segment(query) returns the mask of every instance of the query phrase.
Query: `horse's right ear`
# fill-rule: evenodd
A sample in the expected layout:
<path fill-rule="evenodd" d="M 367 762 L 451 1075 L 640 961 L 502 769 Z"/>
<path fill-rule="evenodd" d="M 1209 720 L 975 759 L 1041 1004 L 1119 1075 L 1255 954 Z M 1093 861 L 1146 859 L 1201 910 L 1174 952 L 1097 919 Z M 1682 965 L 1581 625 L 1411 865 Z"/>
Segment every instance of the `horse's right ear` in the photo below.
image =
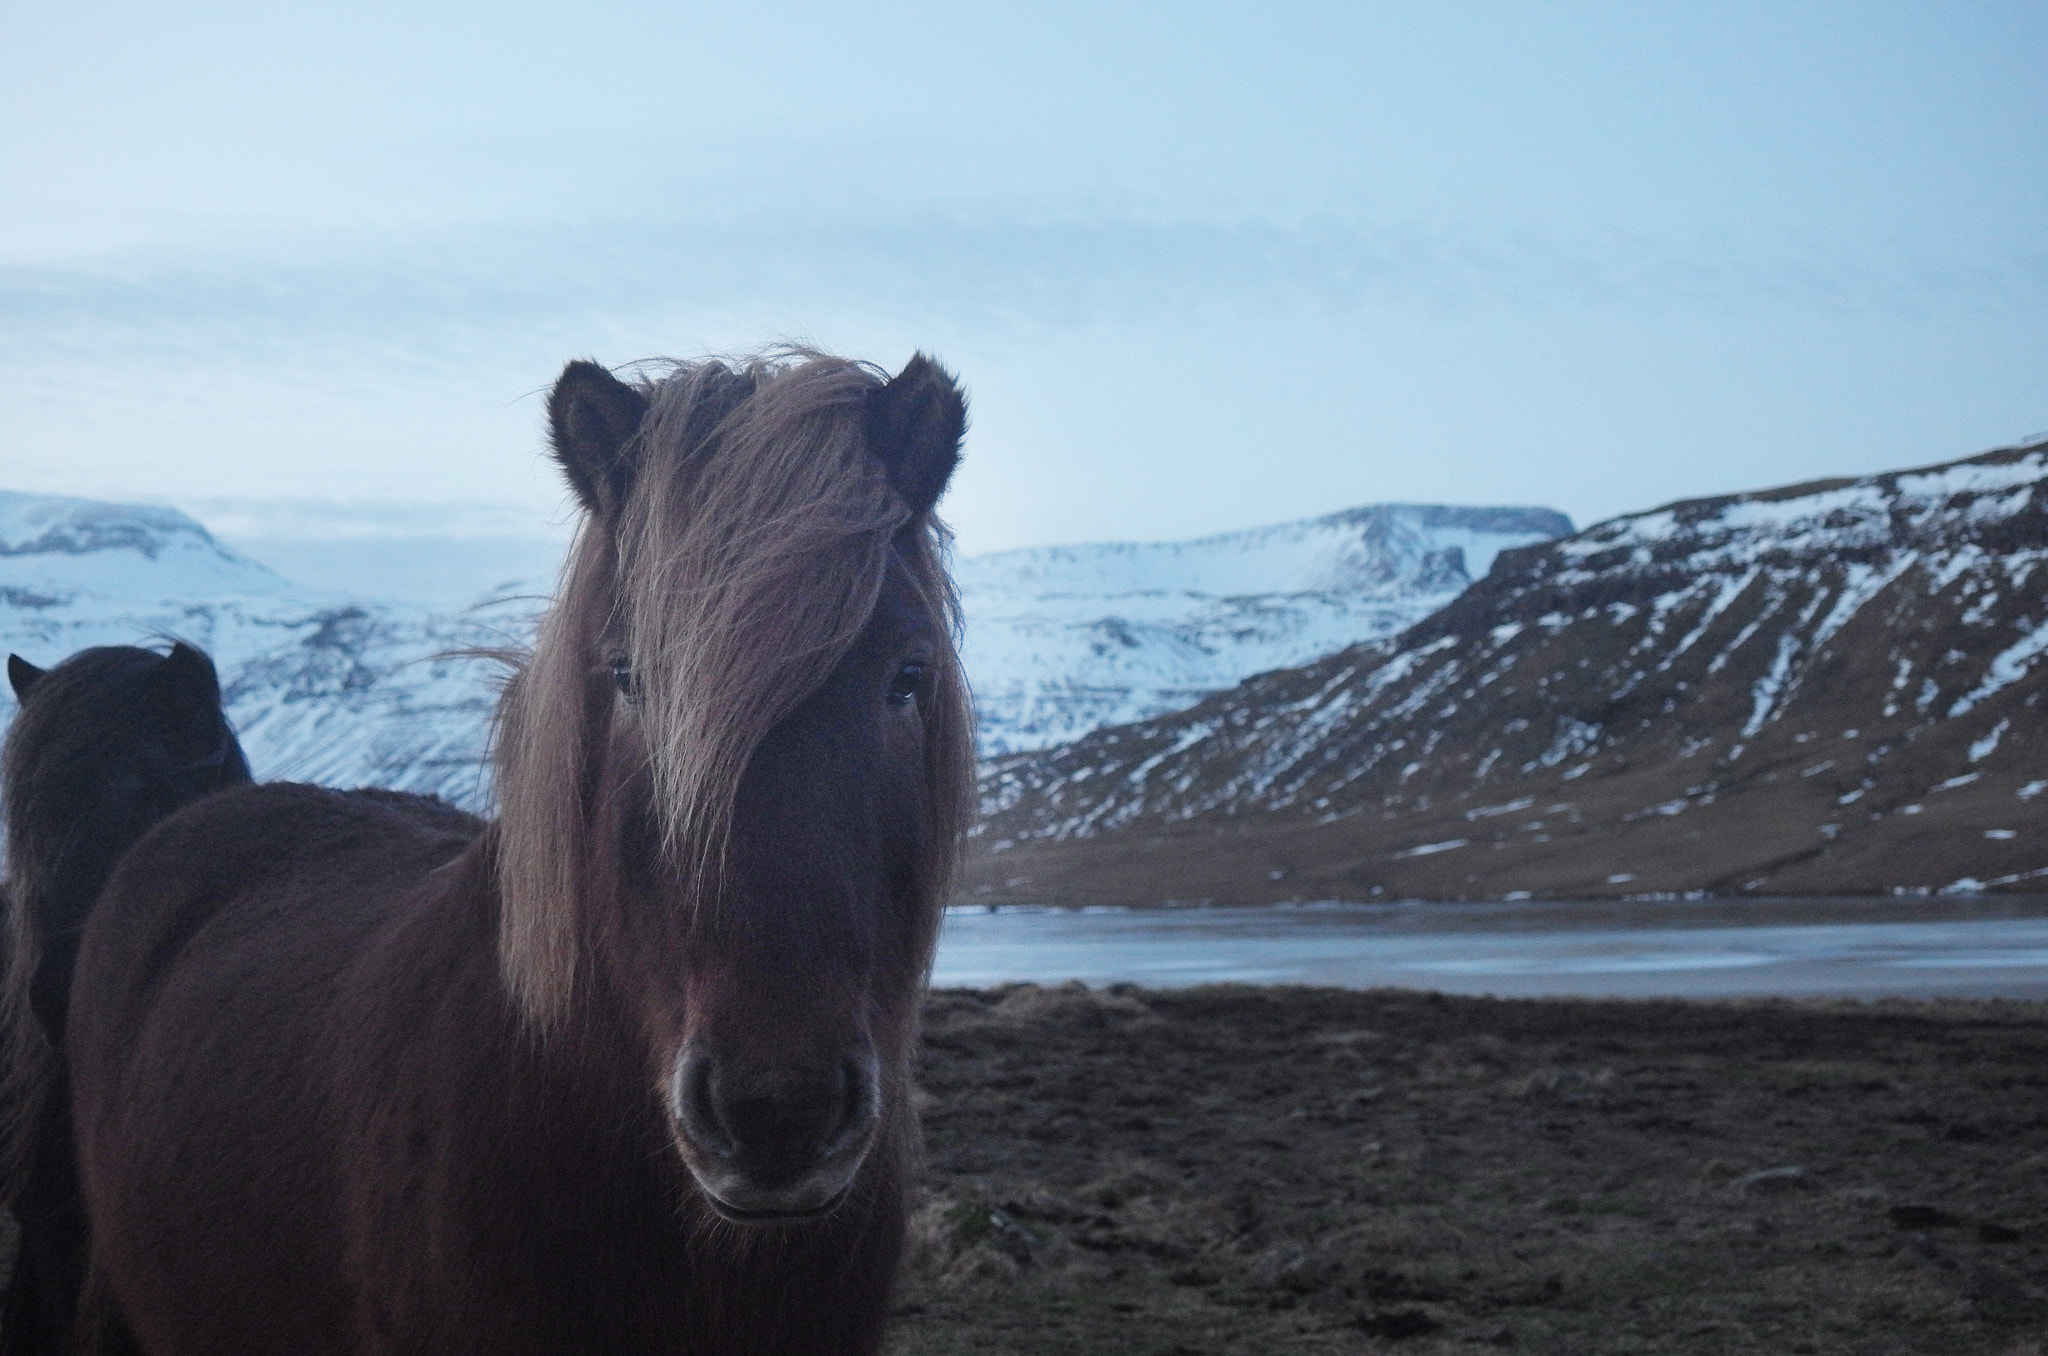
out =
<path fill-rule="evenodd" d="M 631 443 L 647 410 L 646 396 L 592 361 L 569 362 L 551 392 L 548 403 L 551 442 L 556 457 L 578 497 L 589 511 L 607 517 L 617 514 L 631 488 L 635 469 Z"/>
<path fill-rule="evenodd" d="M 10 652 L 7 664 L 9 681 L 17 700 L 24 700 L 35 682 L 43 676 L 46 671 Z"/>
<path fill-rule="evenodd" d="M 193 708 L 212 710 L 221 701 L 217 674 L 212 662 L 205 652 L 180 640 L 176 641 L 157 673 L 174 696 L 185 701 Z"/>

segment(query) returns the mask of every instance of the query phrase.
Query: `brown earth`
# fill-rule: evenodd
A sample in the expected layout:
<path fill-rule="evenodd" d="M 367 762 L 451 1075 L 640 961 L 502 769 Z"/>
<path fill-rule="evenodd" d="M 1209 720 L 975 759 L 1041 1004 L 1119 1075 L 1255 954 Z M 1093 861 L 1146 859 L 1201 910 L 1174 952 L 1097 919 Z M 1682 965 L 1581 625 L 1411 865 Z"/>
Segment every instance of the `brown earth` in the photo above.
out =
<path fill-rule="evenodd" d="M 932 995 L 921 1074 L 927 1159 L 888 1356 L 1195 1356 L 1210 1353 L 1650 1353 L 2045 1356 L 2048 1330 L 2048 1004 L 1473 1000 L 1412 992 L 1218 987 L 1167 992 L 1023 986 Z M 13 1222 L 0 1211 L 0 1267 L 11 1266 Z"/>
<path fill-rule="evenodd" d="M 1160 992 L 1016 986 L 932 996 L 922 1070 L 928 1160 L 912 1265 L 900 1293 L 891 1356 L 963 1353 L 1103 1354 L 1451 1352 L 1948 1353 L 2041 1356 L 2048 1331 L 2048 1005 L 2017 1003 L 1716 1003 L 1466 999 L 1416 993 L 1232 987 Z"/>
<path fill-rule="evenodd" d="M 1847 741 L 1799 731 L 1751 755 L 1740 779 L 1728 777 L 1717 800 L 1686 800 L 1687 779 L 1715 770 L 1668 763 L 1636 768 L 1621 757 L 1612 771 L 1570 782 L 1531 776 L 1507 791 L 1483 791 L 1321 823 L 1277 815 L 1220 818 L 1053 841 L 1016 841 L 999 855 L 981 851 L 969 860 L 960 903 L 1143 906 L 1169 901 L 1229 904 L 1378 899 L 1484 900 L 1522 892 L 1535 899 L 1589 899 L 1697 893 L 1716 897 L 1929 894 L 1970 876 L 1992 892 L 2037 892 L 2048 875 L 2048 795 L 2018 796 L 2046 770 L 2035 733 L 2001 766 L 1972 770 L 1960 753 L 1864 811 L 1844 812 L 1827 784 L 1800 774 Z M 1928 738 L 1914 753 L 1944 753 L 1943 741 Z M 1978 778 L 1955 788 L 1940 782 L 1971 770 Z"/>

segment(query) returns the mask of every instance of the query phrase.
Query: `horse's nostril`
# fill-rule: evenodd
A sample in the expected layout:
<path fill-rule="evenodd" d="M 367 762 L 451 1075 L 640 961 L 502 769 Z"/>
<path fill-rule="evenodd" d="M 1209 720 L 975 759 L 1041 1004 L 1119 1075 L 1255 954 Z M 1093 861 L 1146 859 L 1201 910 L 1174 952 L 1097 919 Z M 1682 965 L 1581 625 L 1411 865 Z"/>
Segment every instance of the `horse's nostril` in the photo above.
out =
<path fill-rule="evenodd" d="M 675 1101 L 677 1114 L 685 1133 L 701 1149 L 722 1158 L 732 1158 L 737 1152 L 737 1147 L 720 1111 L 713 1080 L 714 1069 L 711 1060 L 701 1055 L 689 1055 L 682 1060 L 676 1075 Z"/>
<path fill-rule="evenodd" d="M 850 1058 L 841 1065 L 839 1073 L 839 1115 L 837 1123 L 829 1130 L 821 1151 L 825 1156 L 835 1154 L 850 1146 L 866 1134 L 878 1111 L 876 1082 L 869 1070 L 859 1061 Z"/>

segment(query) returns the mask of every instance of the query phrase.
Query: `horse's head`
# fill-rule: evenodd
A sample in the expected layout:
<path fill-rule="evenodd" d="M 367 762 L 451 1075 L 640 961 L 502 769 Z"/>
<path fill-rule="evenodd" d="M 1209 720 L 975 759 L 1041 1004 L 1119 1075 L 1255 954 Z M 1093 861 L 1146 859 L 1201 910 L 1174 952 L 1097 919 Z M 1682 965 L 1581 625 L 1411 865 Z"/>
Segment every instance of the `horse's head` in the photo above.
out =
<path fill-rule="evenodd" d="M 570 1003 L 612 1003 L 638 1037 L 677 1148 L 710 1205 L 728 1220 L 793 1220 L 831 1212 L 892 1125 L 902 1126 L 914 1019 L 972 790 L 970 719 L 953 641 L 954 607 L 933 507 L 957 461 L 965 406 L 950 376 L 920 355 L 890 381 L 857 364 L 811 356 L 799 362 L 688 365 L 649 385 L 628 385 L 588 362 L 569 366 L 549 401 L 555 451 L 588 515 L 556 608 L 508 701 L 502 787 L 503 960 L 515 994 L 542 1026 L 571 1020 Z"/>
<path fill-rule="evenodd" d="M 8 656 L 8 679 L 21 706 L 8 736 L 5 769 L 10 884 L 20 897 L 29 901 L 38 926 L 68 934 L 36 939 L 42 959 L 31 984 L 30 1003 L 47 1032 L 61 1031 L 77 929 L 120 855 L 155 823 L 201 795 L 250 780 L 247 763 L 222 710 L 215 668 L 204 652 L 178 641 L 167 654 L 128 646 L 91 647 L 44 671 L 16 654 Z M 17 909 L 16 917 L 25 926 L 30 912 Z"/>
<path fill-rule="evenodd" d="M 33 784 L 38 794 L 8 797 L 13 811 L 39 819 L 9 825 L 16 837 L 38 839 L 47 834 L 74 842 L 95 834 L 127 843 L 135 837 L 119 830 L 131 822 L 147 826 L 200 794 L 249 780 L 248 766 L 224 714 L 215 668 L 205 653 L 180 641 L 166 654 L 137 647 L 115 646 L 87 648 L 45 671 L 17 655 L 8 655 L 8 678 L 20 707 L 8 741 L 8 788 Z"/>

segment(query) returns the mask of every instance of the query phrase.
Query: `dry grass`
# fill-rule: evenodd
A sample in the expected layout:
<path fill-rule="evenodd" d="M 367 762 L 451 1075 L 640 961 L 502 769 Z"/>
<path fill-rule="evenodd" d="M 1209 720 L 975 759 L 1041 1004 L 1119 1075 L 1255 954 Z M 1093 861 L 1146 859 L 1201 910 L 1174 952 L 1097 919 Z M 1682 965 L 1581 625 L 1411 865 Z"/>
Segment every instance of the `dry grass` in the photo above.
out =
<path fill-rule="evenodd" d="M 933 996 L 924 1064 L 928 1165 L 913 1262 L 900 1296 L 892 1356 L 956 1353 L 1458 1352 L 1941 1353 L 2042 1356 L 2048 1316 L 2048 1008 L 2031 1004 L 1851 1004 L 1499 1001 L 1389 992 L 1220 988 L 1165 993 L 1024 987 Z"/>

